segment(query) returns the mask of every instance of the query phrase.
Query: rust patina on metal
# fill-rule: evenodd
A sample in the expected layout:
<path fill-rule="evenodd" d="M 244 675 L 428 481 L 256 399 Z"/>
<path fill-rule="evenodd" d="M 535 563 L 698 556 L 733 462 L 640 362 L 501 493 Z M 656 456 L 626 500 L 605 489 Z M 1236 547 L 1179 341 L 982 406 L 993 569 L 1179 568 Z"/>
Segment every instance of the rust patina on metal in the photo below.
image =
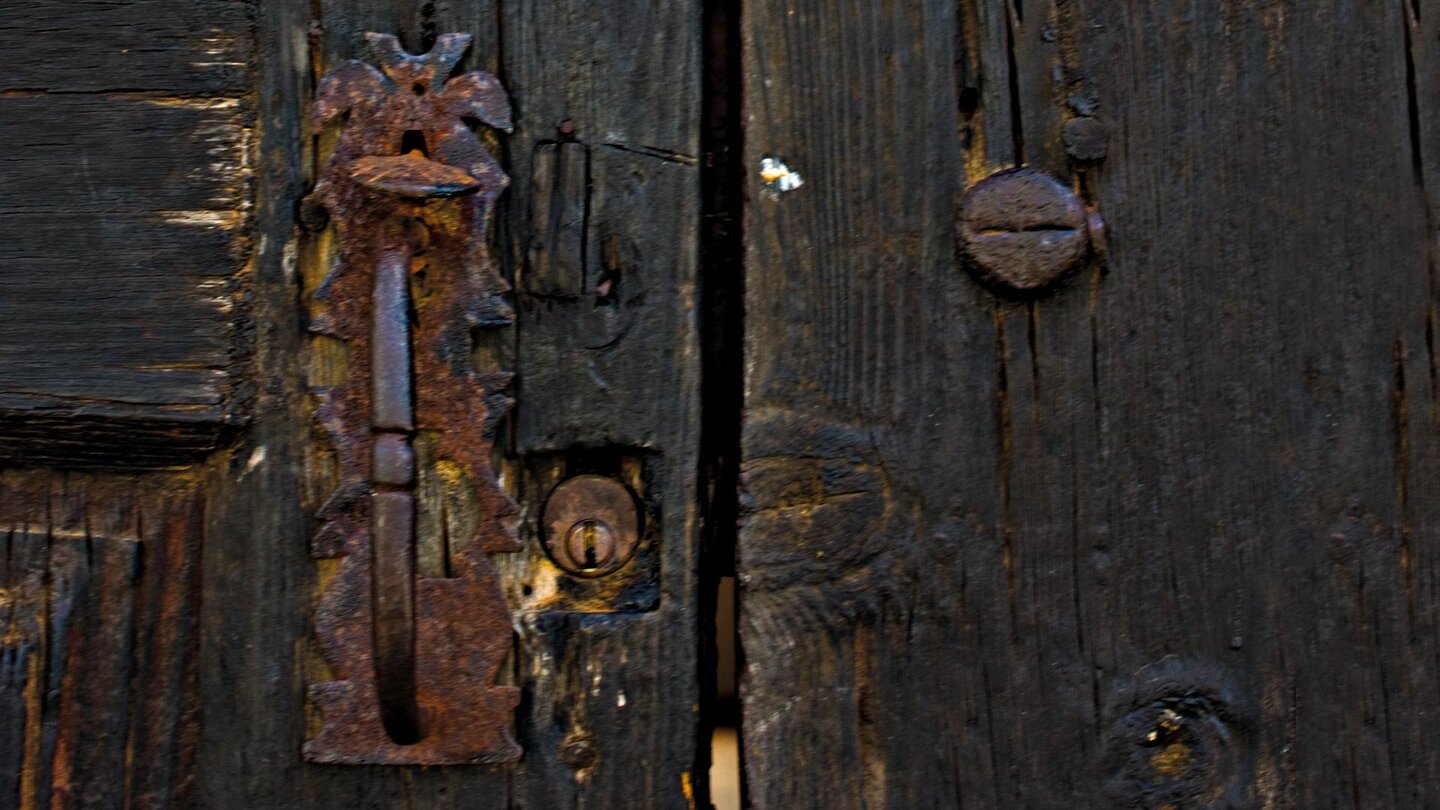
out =
<path fill-rule="evenodd" d="M 342 134 L 314 194 L 337 229 L 339 260 L 315 297 L 320 308 L 311 328 L 348 344 L 347 383 L 319 390 L 317 417 L 332 439 L 340 468 L 340 486 L 320 511 L 323 524 L 313 541 L 314 556 L 341 559 L 337 573 L 323 585 L 315 629 L 337 679 L 310 686 L 310 697 L 323 715 L 321 731 L 304 746 L 307 760 L 327 763 L 435 765 L 515 761 L 522 752 L 509 731 L 520 690 L 494 683 L 512 638 L 510 617 L 490 554 L 517 550 L 514 503 L 499 485 L 490 459 L 495 424 L 511 404 L 504 394 L 510 374 L 476 372 L 471 356 L 473 328 L 508 324 L 513 318 L 487 244 L 488 222 L 509 179 L 464 119 L 473 119 L 500 130 L 511 130 L 510 101 L 497 79 L 479 70 L 449 78 L 471 40 L 468 35 L 446 34 L 423 56 L 406 53 L 393 35 L 366 34 L 377 68 L 359 61 L 342 62 L 320 83 L 314 115 L 317 128 L 348 112 Z M 451 577 L 426 577 L 415 570 L 416 436 L 432 435 L 435 460 L 457 465 L 472 486 L 481 519 L 474 535 L 451 552 Z"/>
<path fill-rule="evenodd" d="M 635 498 L 627 486 L 612 478 L 591 474 L 568 478 L 554 489 L 547 500 L 542 513 L 543 543 L 550 556 L 560 567 L 573 575 L 587 578 L 600 577 L 617 571 L 632 558 L 639 543 L 642 526 Z"/>
<path fill-rule="evenodd" d="M 1104 224 L 1097 211 L 1085 204 L 1072 190 L 1052 176 L 1026 167 L 996 172 L 968 188 L 962 198 L 957 220 L 957 242 L 964 262 L 979 281 L 1005 294 L 1023 296 L 1040 294 L 1078 267 L 1091 254 L 1103 265 L 1107 257 Z"/>

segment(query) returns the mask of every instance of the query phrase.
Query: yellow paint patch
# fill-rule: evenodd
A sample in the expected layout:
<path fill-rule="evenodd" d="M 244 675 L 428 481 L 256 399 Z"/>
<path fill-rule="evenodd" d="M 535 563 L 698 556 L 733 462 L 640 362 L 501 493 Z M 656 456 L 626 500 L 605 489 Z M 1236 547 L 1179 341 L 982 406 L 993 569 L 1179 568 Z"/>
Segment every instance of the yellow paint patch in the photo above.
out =
<path fill-rule="evenodd" d="M 1182 743 L 1176 742 L 1166 746 L 1151 756 L 1150 763 L 1153 770 L 1162 776 L 1173 779 L 1183 778 L 1190 770 L 1193 758 L 1190 748 Z"/>
<path fill-rule="evenodd" d="M 682 772 L 681 779 L 682 792 L 687 802 L 688 807 L 692 810 L 695 810 L 695 804 L 693 788 L 689 772 Z"/>

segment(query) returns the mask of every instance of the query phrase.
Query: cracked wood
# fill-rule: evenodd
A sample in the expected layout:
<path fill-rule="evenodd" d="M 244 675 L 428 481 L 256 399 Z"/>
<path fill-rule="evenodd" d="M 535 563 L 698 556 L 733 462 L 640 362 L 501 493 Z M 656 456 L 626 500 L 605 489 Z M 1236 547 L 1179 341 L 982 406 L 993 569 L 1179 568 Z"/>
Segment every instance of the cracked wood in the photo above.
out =
<path fill-rule="evenodd" d="M 221 442 L 227 429 L 242 420 L 245 385 L 238 370 L 248 354 L 249 334 L 244 321 L 254 119 L 246 66 L 253 56 L 248 1 L 164 2 L 145 7 L 88 1 L 42 2 L 7 10 L 0 27 L 0 141 L 9 147 L 0 156 L 0 349 L 0 457 L 12 463 L 120 467 L 164 467 L 195 460 Z"/>
<path fill-rule="evenodd" d="M 1435 336 L 1436 28 L 1440 3 L 1411 1 L 1223 4 L 932 0 L 916 3 L 834 1 L 804 6 L 764 1 L 744 4 L 747 170 L 780 153 L 807 183 L 775 201 L 748 178 L 746 484 L 753 510 L 740 538 L 745 768 L 755 807 L 1321 806 L 1340 797 L 1364 807 L 1435 805 L 1440 756 L 1426 741 L 1436 692 L 1438 495 L 1424 484 L 1440 472 Z M 1103 213 L 1112 240 L 1107 270 L 1092 264 L 1040 301 L 1001 300 L 973 282 L 953 251 L 955 201 L 971 183 L 1020 163 L 1059 177 Z M 1085 117 L 1110 126 L 1105 160 L 1071 163 L 1063 138 L 1067 122 Z M 856 495 L 826 473 L 839 457 L 885 476 Z"/>

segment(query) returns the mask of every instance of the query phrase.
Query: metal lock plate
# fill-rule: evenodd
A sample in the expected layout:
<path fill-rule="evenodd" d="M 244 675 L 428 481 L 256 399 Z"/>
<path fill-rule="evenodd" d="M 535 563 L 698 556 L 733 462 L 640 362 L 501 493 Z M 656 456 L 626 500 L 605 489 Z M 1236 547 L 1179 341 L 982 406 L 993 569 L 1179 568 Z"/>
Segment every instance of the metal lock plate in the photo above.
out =
<path fill-rule="evenodd" d="M 593 474 L 571 477 L 557 486 L 547 499 L 542 518 L 542 541 L 552 561 L 573 575 L 583 577 L 600 577 L 617 571 L 633 557 L 641 536 L 641 518 L 635 497 L 626 486 L 615 479 Z"/>

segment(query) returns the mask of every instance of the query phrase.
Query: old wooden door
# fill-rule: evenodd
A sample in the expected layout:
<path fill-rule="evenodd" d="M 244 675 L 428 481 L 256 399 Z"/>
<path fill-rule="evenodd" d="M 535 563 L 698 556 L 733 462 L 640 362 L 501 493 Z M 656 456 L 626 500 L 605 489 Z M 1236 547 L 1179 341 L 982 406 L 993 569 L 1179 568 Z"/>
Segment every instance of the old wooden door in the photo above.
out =
<path fill-rule="evenodd" d="M 0 807 L 704 808 L 709 727 L 727 716 L 715 700 L 711 629 L 720 577 L 739 576 L 744 788 L 755 808 L 1101 807 L 1426 807 L 1440 805 L 1437 550 L 1440 425 L 1433 176 L 1440 168 L 1440 4 L 1431 0 L 884 0 L 856 1 L 404 0 L 48 0 L 0 6 Z M 510 178 L 489 221 L 453 215 L 407 233 L 400 310 L 421 335 L 445 289 L 447 238 L 481 232 L 466 267 L 514 286 L 457 309 L 461 378 L 484 381 L 484 395 L 445 398 L 447 421 L 402 430 L 420 470 L 412 490 L 369 469 L 339 437 L 379 445 L 393 425 L 354 422 L 335 391 L 372 384 L 365 336 L 334 325 L 338 278 L 355 269 L 354 240 L 390 234 L 320 190 L 366 97 L 321 82 L 351 58 L 390 70 L 377 93 L 420 110 L 443 85 L 398 80 L 420 65 L 366 32 L 394 34 L 409 53 L 441 53 L 472 36 L 454 73 L 473 72 L 464 129 Z M 326 743 L 355 666 L 332 642 L 367 637 L 373 602 L 340 600 L 354 548 L 328 527 L 363 495 L 403 490 L 416 522 L 413 583 L 462 580 L 478 569 L 502 599 L 429 618 L 416 649 L 500 622 L 497 684 L 451 680 L 464 696 L 496 687 L 519 702 L 499 720 L 521 749 L 436 752 L 388 727 L 368 751 Z M 563 539 L 545 528 L 549 497 L 574 480 L 621 491 L 635 509 L 634 547 L 610 571 L 615 528 L 581 511 Z M 434 131 L 404 128 L 379 156 L 445 162 Z M 467 539 L 504 522 L 516 533 L 478 554 Z M 416 373 L 412 405 L 453 379 Z"/>
<path fill-rule="evenodd" d="M 283 2 L 279 0 L 54 1 L 0 5 L 0 371 L 0 807 L 427 808 L 691 807 L 704 788 L 699 709 L 699 362 L 697 321 L 703 20 L 699 2 Z M 515 401 L 493 435 L 498 483 L 515 501 L 521 551 L 489 556 L 508 606 L 499 679 L 521 702 L 505 719 L 524 753 L 516 764 L 438 766 L 327 764 L 303 746 L 326 726 L 313 688 L 350 677 L 316 638 L 316 612 L 348 564 L 335 548 L 314 547 L 323 506 L 349 473 L 319 410 L 362 359 L 322 321 L 325 281 L 342 249 L 321 202 L 305 201 L 347 124 L 311 120 L 317 85 L 344 60 L 384 61 L 364 32 L 390 33 L 417 55 L 452 31 L 474 37 L 457 70 L 494 74 L 514 110 L 471 125 L 510 178 L 489 233 L 493 266 L 515 286 L 508 305 L 473 315 L 473 369 L 516 376 L 480 399 L 452 399 L 454 422 L 473 428 Z M 551 560 L 536 534 L 546 496 L 562 479 L 596 475 L 629 489 L 638 507 L 638 546 L 617 574 L 573 577 Z M 453 579 L 466 522 L 480 521 L 465 471 L 426 458 L 444 425 L 419 425 L 418 566 L 431 579 Z M 437 619 L 449 634 L 469 632 L 465 611 Z M 411 294 L 424 299 L 428 276 L 414 263 Z"/>
<path fill-rule="evenodd" d="M 751 800 L 758 808 L 1105 807 L 1432 807 L 1440 805 L 1437 650 L 1440 391 L 1437 387 L 1435 177 L 1440 168 L 1440 3 L 1337 0 L 959 0 L 796 3 L 746 0 L 743 15 L 746 167 L 777 155 L 805 184 L 766 197 L 760 177 L 748 179 L 744 478 L 749 518 L 740 538 L 745 763 Z M 1051 196 L 961 196 L 993 173 L 1021 166 L 1045 173 L 1103 218 L 1109 249 Z M 1017 266 L 992 261 L 1007 244 L 1012 262 L 1043 264 L 1069 239 L 1088 240 L 1066 279 L 1023 295 L 998 283 Z"/>

